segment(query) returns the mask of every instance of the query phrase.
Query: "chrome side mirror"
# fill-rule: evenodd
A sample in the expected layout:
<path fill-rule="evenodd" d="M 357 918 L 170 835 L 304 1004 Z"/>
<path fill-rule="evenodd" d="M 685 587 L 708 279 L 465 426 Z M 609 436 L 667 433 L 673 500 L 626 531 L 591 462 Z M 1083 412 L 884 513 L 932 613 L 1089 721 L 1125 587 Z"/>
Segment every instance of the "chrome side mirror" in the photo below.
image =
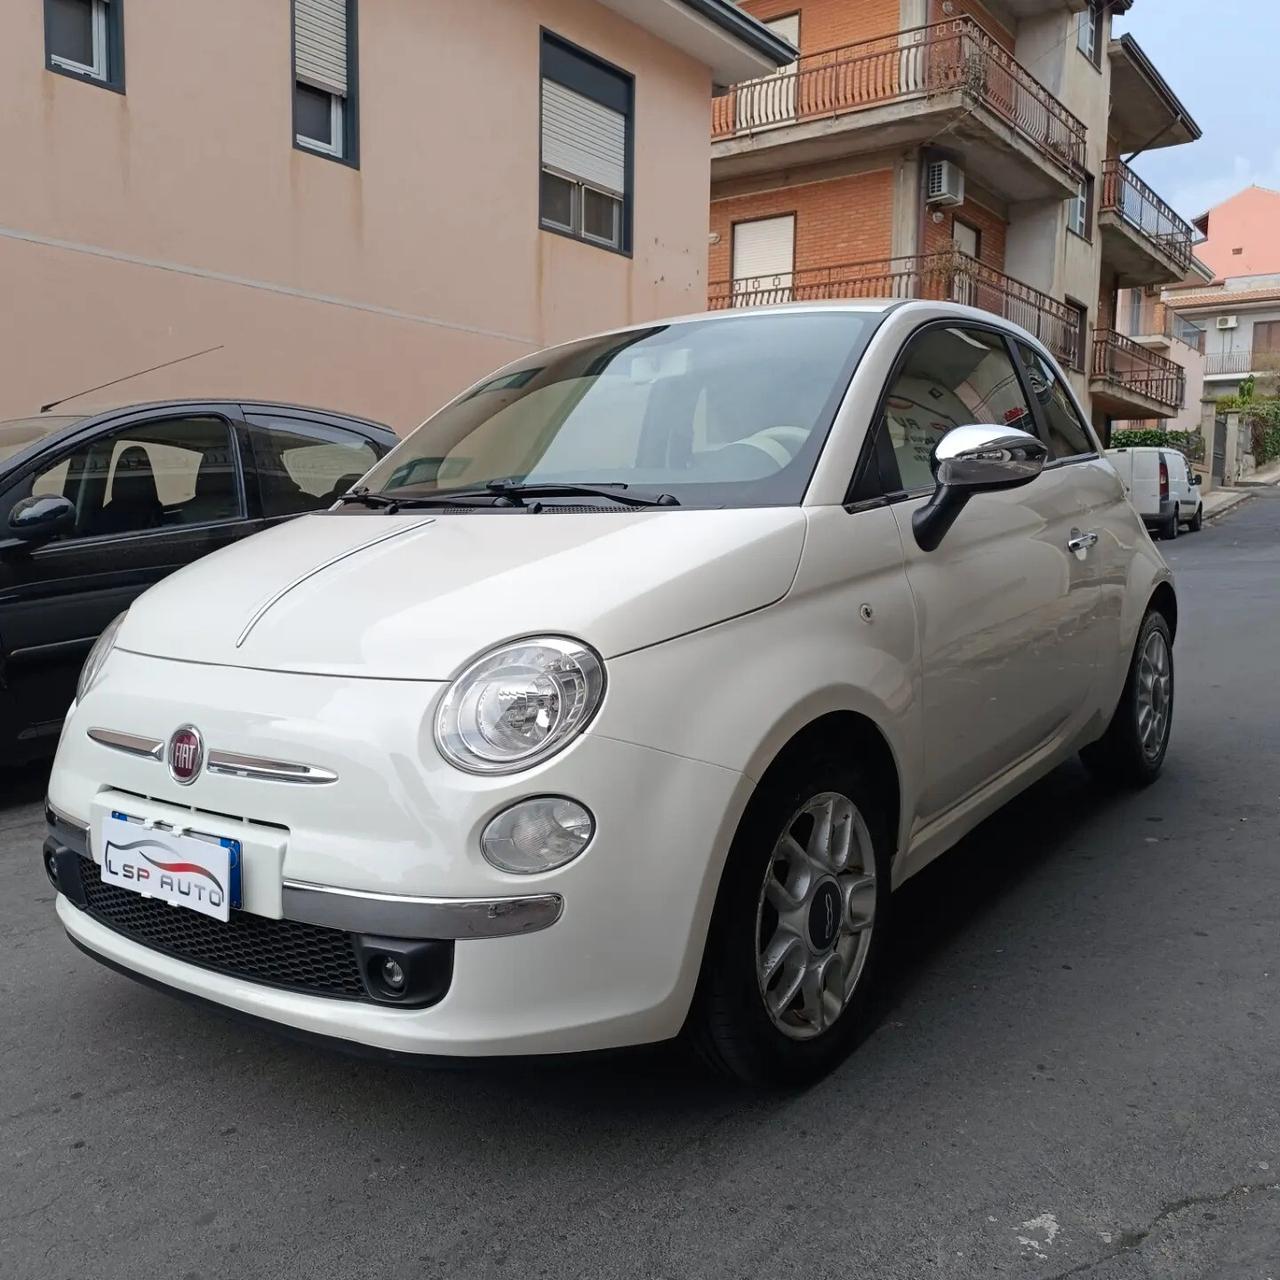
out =
<path fill-rule="evenodd" d="M 1040 474 L 1047 458 L 1047 448 L 1037 437 L 1018 429 L 994 424 L 962 426 L 947 433 L 935 447 L 931 463 L 937 486 L 931 500 L 913 514 L 912 525 L 917 544 L 926 552 L 935 550 L 971 497 L 976 494 L 1014 488 L 1030 483 Z"/>

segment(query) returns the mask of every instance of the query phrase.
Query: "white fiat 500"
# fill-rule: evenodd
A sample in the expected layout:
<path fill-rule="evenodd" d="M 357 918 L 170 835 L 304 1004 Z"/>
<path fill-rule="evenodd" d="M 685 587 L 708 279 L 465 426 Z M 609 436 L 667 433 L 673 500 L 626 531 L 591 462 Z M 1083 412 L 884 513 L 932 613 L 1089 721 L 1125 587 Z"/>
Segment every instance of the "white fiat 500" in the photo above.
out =
<path fill-rule="evenodd" d="M 659 323 L 571 343 L 518 361 L 462 394 L 406 439 L 330 512 L 310 515 L 211 555 L 145 592 L 89 655 L 50 778 L 45 859 L 66 933 L 88 954 L 139 979 L 301 1032 L 409 1055 L 488 1056 L 591 1050 L 689 1036 L 713 1065 L 746 1081 L 803 1081 L 829 1068 L 855 1042 L 884 961 L 891 891 L 1011 797 L 1075 752 L 1114 781 L 1144 785 L 1160 771 L 1170 736 L 1177 603 L 1169 574 L 1054 361 L 1029 333 L 982 312 L 944 303 L 890 302 L 761 309 Z"/>

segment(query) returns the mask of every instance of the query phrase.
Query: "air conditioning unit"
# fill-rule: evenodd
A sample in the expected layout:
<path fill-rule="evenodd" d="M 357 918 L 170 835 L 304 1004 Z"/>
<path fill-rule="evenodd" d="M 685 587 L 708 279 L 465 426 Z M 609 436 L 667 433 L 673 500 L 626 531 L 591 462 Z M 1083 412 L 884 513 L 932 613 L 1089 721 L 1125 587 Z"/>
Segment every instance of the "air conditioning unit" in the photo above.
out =
<path fill-rule="evenodd" d="M 955 206 L 963 203 L 965 196 L 965 173 L 959 166 L 948 160 L 929 161 L 926 167 L 926 203 L 935 206 Z"/>
<path fill-rule="evenodd" d="M 1217 318 L 1216 325 L 1218 330 L 1229 330 L 1238 328 L 1238 317 L 1234 315 L 1224 315 Z"/>

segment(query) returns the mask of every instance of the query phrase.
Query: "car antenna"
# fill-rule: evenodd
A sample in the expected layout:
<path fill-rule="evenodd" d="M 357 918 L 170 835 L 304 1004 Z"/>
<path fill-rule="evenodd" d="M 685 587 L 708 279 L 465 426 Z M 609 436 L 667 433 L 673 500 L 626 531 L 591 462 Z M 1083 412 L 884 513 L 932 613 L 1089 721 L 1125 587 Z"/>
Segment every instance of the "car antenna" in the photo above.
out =
<path fill-rule="evenodd" d="M 108 382 L 76 392 L 42 405 L 39 412 L 43 414 L 67 401 L 97 390 L 103 389 L 163 368 L 223 349 L 224 343 L 213 347 L 193 353 L 140 370 Z"/>

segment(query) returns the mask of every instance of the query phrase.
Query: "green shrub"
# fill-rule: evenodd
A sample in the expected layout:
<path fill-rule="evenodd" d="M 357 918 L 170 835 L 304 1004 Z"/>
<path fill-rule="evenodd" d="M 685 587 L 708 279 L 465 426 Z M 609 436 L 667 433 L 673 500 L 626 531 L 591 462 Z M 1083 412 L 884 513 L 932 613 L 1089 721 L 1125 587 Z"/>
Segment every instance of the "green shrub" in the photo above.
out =
<path fill-rule="evenodd" d="M 1112 431 L 1110 448 L 1150 447 L 1169 448 L 1182 452 L 1192 463 L 1204 461 L 1204 441 L 1202 436 L 1196 432 L 1165 431 L 1157 429 Z"/>
<path fill-rule="evenodd" d="M 1251 448 L 1256 464 L 1260 466 L 1280 458 L 1280 400 L 1271 399 L 1254 403 L 1245 407 L 1244 412 L 1245 419 L 1251 430 Z"/>

